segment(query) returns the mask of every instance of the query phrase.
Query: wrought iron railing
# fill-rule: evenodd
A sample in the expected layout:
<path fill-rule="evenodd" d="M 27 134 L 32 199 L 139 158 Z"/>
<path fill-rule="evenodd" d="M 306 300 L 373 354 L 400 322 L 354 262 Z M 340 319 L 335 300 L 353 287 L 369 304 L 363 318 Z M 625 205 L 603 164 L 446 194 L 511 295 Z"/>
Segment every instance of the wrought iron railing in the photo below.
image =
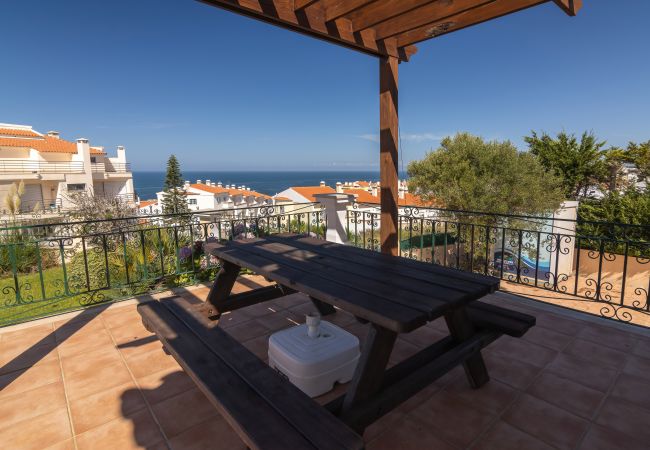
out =
<path fill-rule="evenodd" d="M 407 207 L 400 209 L 399 228 L 400 255 L 449 267 L 498 277 L 505 281 L 504 288 L 537 299 L 586 311 L 617 320 L 639 324 L 650 325 L 650 226 L 562 219 L 561 218 L 506 215 L 428 208 Z M 380 218 L 377 204 L 356 204 L 347 214 L 347 232 L 351 244 L 379 251 Z M 587 234 L 583 230 L 603 230 L 597 234 Z"/>
<path fill-rule="evenodd" d="M 282 211 L 276 206 L 237 209 L 226 211 L 202 211 L 198 213 L 165 215 L 161 214 L 132 216 L 118 219 L 52 223 L 0 228 L 0 326 L 150 292 L 210 279 L 214 274 L 217 261 L 203 253 L 203 244 L 210 239 L 233 239 L 285 232 L 309 233 L 315 236 L 324 236 L 326 223 L 325 215 L 318 203 L 286 205 Z"/>
<path fill-rule="evenodd" d="M 79 161 L 49 161 L 15 160 L 0 160 L 0 173 L 5 174 L 25 174 L 29 173 L 42 174 L 71 173 L 83 173 L 84 169 L 83 162 Z"/>

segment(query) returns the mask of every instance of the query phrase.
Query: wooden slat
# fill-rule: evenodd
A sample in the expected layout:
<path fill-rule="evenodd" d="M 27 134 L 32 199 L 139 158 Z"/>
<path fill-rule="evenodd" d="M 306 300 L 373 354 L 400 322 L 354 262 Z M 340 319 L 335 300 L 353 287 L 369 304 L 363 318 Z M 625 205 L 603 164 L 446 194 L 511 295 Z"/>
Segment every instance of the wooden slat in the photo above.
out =
<path fill-rule="evenodd" d="M 211 243 L 206 245 L 206 251 L 218 257 L 244 266 L 257 273 L 284 285 L 343 309 L 350 313 L 399 332 L 411 331 L 427 322 L 427 314 L 395 303 L 384 301 L 362 291 L 351 289 L 339 283 L 323 280 L 320 276 L 280 264 L 270 259 L 257 256 L 238 248 L 215 243 Z"/>
<path fill-rule="evenodd" d="M 320 1 L 321 0 L 294 0 L 294 9 L 297 11 L 303 9 L 316 3 Z"/>
<path fill-rule="evenodd" d="M 319 248 L 312 250 L 332 256 L 339 255 L 349 258 L 359 259 L 365 264 L 371 264 L 370 260 L 374 260 L 383 267 L 398 271 L 402 276 L 421 278 L 416 272 L 422 272 L 428 279 L 437 284 L 438 277 L 448 280 L 447 284 L 456 287 L 462 284 L 472 289 L 482 286 L 488 288 L 490 294 L 499 288 L 500 280 L 494 277 L 472 273 L 423 262 L 407 258 L 398 258 L 349 245 L 342 245 L 318 239 L 295 234 L 278 234 L 265 238 L 269 240 L 280 241 L 287 239 L 294 245 L 309 248 Z M 413 269 L 411 271 L 401 271 L 405 268 Z"/>
<path fill-rule="evenodd" d="M 430 294 L 438 287 L 455 290 L 460 292 L 473 294 L 477 298 L 486 294 L 494 292 L 499 285 L 498 279 L 477 274 L 468 274 L 474 277 L 466 277 L 463 272 L 405 258 L 393 258 L 379 257 L 379 253 L 346 245 L 339 245 L 320 239 L 316 239 L 298 235 L 274 235 L 264 238 L 269 241 L 281 242 L 296 248 L 307 250 L 332 258 L 338 259 L 348 265 L 359 265 L 371 272 L 376 272 L 382 274 L 380 276 L 402 286 L 407 290 L 419 285 L 419 281 L 427 284 L 428 288 L 420 292 Z M 384 273 L 390 273 L 392 277 L 384 277 Z M 461 275 L 458 279 L 455 275 Z"/>
<path fill-rule="evenodd" d="M 217 328 L 210 328 L 210 324 L 201 315 L 196 313 L 186 299 L 176 297 L 162 301 L 164 305 L 198 337 L 212 352 L 228 364 L 259 395 L 280 415 L 297 429 L 315 448 L 324 449 L 334 448 L 345 449 L 363 448 L 363 442 L 361 438 L 313 400 L 278 374 L 248 350 L 226 333 L 216 333 Z M 268 448 L 290 448 L 275 444 Z M 258 420 L 258 411 L 249 420 Z"/>
<path fill-rule="evenodd" d="M 219 305 L 219 312 L 222 313 L 228 311 L 232 311 L 278 298 L 295 293 L 296 291 L 276 285 L 272 285 L 240 293 L 231 295 Z"/>
<path fill-rule="evenodd" d="M 401 15 L 417 7 L 430 3 L 438 0 L 401 0 L 398 2 L 374 2 L 352 12 L 345 16 L 351 23 L 354 31 L 359 31 L 391 19 L 394 17 Z"/>
<path fill-rule="evenodd" d="M 246 250 L 263 257 L 267 257 L 281 264 L 286 264 L 297 269 L 307 270 L 319 274 L 324 280 L 340 282 L 351 288 L 362 290 L 371 295 L 391 301 L 425 312 L 434 318 L 448 310 L 462 305 L 483 295 L 487 292 L 468 292 L 451 289 L 441 284 L 433 288 L 432 283 L 418 280 L 412 280 L 405 282 L 391 271 L 378 270 L 350 261 L 325 256 L 306 250 L 296 248 L 281 242 L 271 242 L 260 239 L 257 243 L 252 242 L 247 246 Z"/>
<path fill-rule="evenodd" d="M 325 11 L 325 20 L 330 21 L 343 16 L 359 8 L 377 1 L 378 0 L 322 0 L 321 2 Z"/>
<path fill-rule="evenodd" d="M 282 417 L 224 362 L 218 358 L 209 356 L 212 352 L 189 332 L 182 332 L 188 328 L 164 306 L 158 302 L 153 301 L 138 305 L 138 311 L 168 350 L 227 421 L 250 448 L 260 449 L 275 446 L 282 448 L 295 448 L 308 449 L 315 448 Z M 230 343 L 232 338 L 217 327 L 211 330 L 225 342 Z"/>
<path fill-rule="evenodd" d="M 578 11 L 582 8 L 582 0 L 554 0 L 557 5 L 565 11 L 568 15 L 573 16 L 577 15 Z"/>
<path fill-rule="evenodd" d="M 493 19 L 535 6 L 545 3 L 550 0 L 495 0 L 495 1 L 459 14 L 445 18 L 436 22 L 430 23 L 407 32 L 397 35 L 398 46 L 402 46 L 411 45 L 428 39 L 446 34 Z"/>
<path fill-rule="evenodd" d="M 435 23 L 454 15 L 494 2 L 496 0 L 456 0 L 452 2 L 431 2 L 418 8 L 413 9 L 390 20 L 385 21 L 374 27 L 377 38 L 378 39 L 394 36 L 424 25 Z"/>
<path fill-rule="evenodd" d="M 336 13 L 326 16 L 326 9 L 318 2 L 298 10 L 294 8 L 293 0 L 199 0 L 204 3 L 285 28 L 331 42 L 376 56 L 392 56 L 406 62 L 410 54 L 414 53 L 414 49 L 408 46 L 404 49 L 399 49 L 395 46 L 386 46 L 383 41 L 367 40 L 362 39 L 351 31 L 351 26 L 344 21 L 338 22 L 332 19 L 338 17 Z"/>

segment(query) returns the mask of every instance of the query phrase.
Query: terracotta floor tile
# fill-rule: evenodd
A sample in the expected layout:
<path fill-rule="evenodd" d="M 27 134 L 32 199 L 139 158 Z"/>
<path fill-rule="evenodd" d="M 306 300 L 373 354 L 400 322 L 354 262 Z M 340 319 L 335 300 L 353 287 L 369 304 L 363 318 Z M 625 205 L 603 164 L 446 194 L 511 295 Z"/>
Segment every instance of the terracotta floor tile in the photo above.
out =
<path fill-rule="evenodd" d="M 3 374 L 27 368 L 36 365 L 54 361 L 58 361 L 59 357 L 54 343 L 47 344 L 31 347 L 13 346 L 10 348 L 0 349 L 0 374 Z"/>
<path fill-rule="evenodd" d="M 541 370 L 539 367 L 514 359 L 509 358 L 498 353 L 486 353 L 484 358 L 490 377 L 497 380 L 505 383 L 519 390 L 524 390 L 530 385 Z"/>
<path fill-rule="evenodd" d="M 49 344 L 53 346 L 56 342 L 54 336 L 54 326 L 50 323 L 46 323 L 22 328 L 13 331 L 0 333 L 0 350 L 16 348 L 26 349 L 30 347 Z"/>
<path fill-rule="evenodd" d="M 552 450 L 553 447 L 534 437 L 502 421 L 500 421 L 493 425 L 490 429 L 482 438 L 479 438 L 478 444 L 471 449 L 475 450 Z"/>
<path fill-rule="evenodd" d="M 645 408 L 650 411 L 650 384 L 647 379 L 623 373 L 618 378 L 610 395 Z"/>
<path fill-rule="evenodd" d="M 643 442 L 650 442 L 650 415 L 650 411 L 619 399 L 617 398 L 609 397 L 605 402 L 601 409 L 596 422 L 600 425 L 610 428 L 629 436 L 633 436 L 637 439 Z"/>
<path fill-rule="evenodd" d="M 339 309 L 338 308 L 336 313 L 321 317 L 322 319 L 336 325 L 340 327 L 344 327 L 353 323 L 356 322 L 356 318 L 351 314 Z M 305 320 L 304 316 L 300 318 L 303 322 Z"/>
<path fill-rule="evenodd" d="M 543 327 L 535 326 L 530 329 L 522 338 L 526 341 L 533 342 L 539 345 L 550 348 L 554 350 L 559 351 L 563 349 L 573 340 L 572 336 Z"/>
<path fill-rule="evenodd" d="M 264 326 L 271 332 L 275 332 L 287 328 L 298 325 L 302 319 L 296 314 L 288 310 L 281 310 L 275 313 L 260 317 L 255 320 Z"/>
<path fill-rule="evenodd" d="M 44 450 L 76 450 L 75 446 L 74 439 L 71 438 L 64 441 L 59 442 L 45 448 Z"/>
<path fill-rule="evenodd" d="M 231 336 L 240 342 L 244 342 L 269 333 L 272 331 L 258 320 L 254 319 L 249 321 L 248 321 L 241 324 L 232 326 L 225 329 Z"/>
<path fill-rule="evenodd" d="M 466 379 L 460 378 L 445 386 L 445 390 L 451 394 L 459 397 L 465 401 L 474 405 L 484 410 L 489 413 L 501 413 L 515 398 L 520 392 L 504 383 L 493 379 L 483 386 L 478 389 L 472 389 Z"/>
<path fill-rule="evenodd" d="M 138 341 L 154 335 L 152 332 L 147 331 L 141 321 L 139 322 L 128 322 L 121 326 L 111 328 L 110 333 L 115 341 L 118 345 L 135 341 Z"/>
<path fill-rule="evenodd" d="M 650 339 L 639 339 L 633 350 L 634 355 L 648 359 L 650 359 Z"/>
<path fill-rule="evenodd" d="M 414 409 L 416 408 L 429 399 L 436 393 L 442 389 L 440 385 L 433 383 L 426 387 L 404 402 L 395 409 L 406 414 L 410 413 Z"/>
<path fill-rule="evenodd" d="M 604 366 L 616 368 L 622 366 L 625 362 L 627 358 L 626 354 L 620 351 L 601 345 L 592 342 L 577 338 L 564 349 L 563 353 L 585 358 L 594 363 Z"/>
<path fill-rule="evenodd" d="M 426 325 L 426 326 L 434 329 L 444 334 L 445 335 L 449 335 L 449 330 L 445 321 L 444 318 L 439 318 L 435 320 L 430 322 Z"/>
<path fill-rule="evenodd" d="M 296 314 L 303 317 L 308 314 L 312 313 L 316 313 L 317 311 L 315 307 L 311 301 L 310 301 L 290 308 L 290 310 Z"/>
<path fill-rule="evenodd" d="M 326 393 L 313 399 L 321 405 L 326 404 L 342 395 L 346 393 L 349 383 L 342 384 L 338 383 L 335 383 L 334 388 Z"/>
<path fill-rule="evenodd" d="M 503 420 L 525 432 L 539 439 L 560 449 L 572 449 L 577 446 L 588 426 L 589 422 L 562 409 L 538 399 L 525 393 L 503 416 Z"/>
<path fill-rule="evenodd" d="M 572 381 L 550 373 L 543 373 L 526 392 L 549 403 L 553 404 L 574 414 L 589 420 L 594 417 L 596 411 L 605 396 L 603 392 L 587 387 L 577 382 Z"/>
<path fill-rule="evenodd" d="M 647 442 L 636 440 L 634 435 L 630 436 L 602 426 L 592 424 L 579 449 L 584 450 L 613 450 L 617 449 L 626 450 L 647 450 L 648 446 Z"/>
<path fill-rule="evenodd" d="M 287 309 L 291 308 L 296 307 L 304 303 L 311 302 L 308 296 L 304 294 L 300 293 L 296 293 L 278 298 L 273 300 L 273 303 L 277 306 L 283 309 Z"/>
<path fill-rule="evenodd" d="M 192 379 L 186 373 L 180 369 L 171 368 L 138 379 L 138 384 L 147 401 L 152 405 L 183 392 L 190 390 L 196 386 Z"/>
<path fill-rule="evenodd" d="M 604 392 L 612 385 L 616 376 L 616 370 L 613 368 L 605 367 L 599 364 L 594 363 L 584 358 L 561 353 L 544 370 L 579 383 L 585 386 Z"/>
<path fill-rule="evenodd" d="M 421 348 L 427 347 L 435 343 L 449 334 L 432 327 L 423 326 L 409 333 L 400 335 L 400 338 Z"/>
<path fill-rule="evenodd" d="M 99 332 L 107 330 L 103 322 L 98 316 L 91 316 L 87 317 L 82 317 L 71 320 L 62 321 L 55 324 L 55 337 L 58 344 L 68 341 L 83 340 Z"/>
<path fill-rule="evenodd" d="M 148 410 L 144 409 L 126 417 L 121 417 L 89 430 L 76 436 L 77 448 L 80 450 L 90 449 L 94 450 L 107 449 L 118 449 L 122 450 L 133 449 L 151 449 L 153 445 L 163 440 L 163 436 Z"/>
<path fill-rule="evenodd" d="M 99 316 L 109 330 L 127 325 L 135 325 L 139 323 L 141 324 L 141 317 L 137 311 L 136 305 L 131 305 L 127 306 L 121 306 L 120 308 L 110 309 L 104 312 Z"/>
<path fill-rule="evenodd" d="M 98 426 L 120 417 L 126 416 L 146 407 L 146 404 L 140 392 L 133 382 L 105 390 L 89 396 L 70 401 L 70 410 L 75 433 L 80 434 L 90 429 Z"/>
<path fill-rule="evenodd" d="M 169 369 L 180 369 L 180 367 L 173 357 L 165 353 L 161 346 L 157 346 L 149 351 L 133 355 L 126 360 L 129 368 L 135 378 L 141 378 L 154 373 Z"/>
<path fill-rule="evenodd" d="M 587 325 L 583 322 L 567 318 L 563 316 L 546 312 L 536 312 L 533 314 L 536 318 L 536 326 L 548 328 L 554 331 L 574 336 L 579 333 L 582 327 Z"/>
<path fill-rule="evenodd" d="M 439 432 L 431 427 L 428 423 L 424 422 L 418 417 L 411 417 L 410 415 L 398 426 L 388 429 L 366 445 L 367 450 L 420 450 L 424 449 L 437 450 L 453 450 L 457 448 L 442 440 Z"/>
<path fill-rule="evenodd" d="M 151 407 L 166 436 L 170 439 L 184 431 L 202 422 L 205 422 L 207 418 L 219 415 L 215 408 L 198 388 L 195 388 L 164 400 Z"/>
<path fill-rule="evenodd" d="M 415 354 L 420 351 L 420 347 L 417 346 L 398 337 L 396 341 L 392 352 L 390 356 L 390 362 L 395 364 L 404 360 Z"/>
<path fill-rule="evenodd" d="M 219 327 L 224 328 L 228 328 L 251 320 L 251 317 L 246 315 L 242 313 L 242 310 L 235 310 L 237 311 L 227 312 L 222 314 L 218 321 Z"/>
<path fill-rule="evenodd" d="M 250 340 L 242 344 L 260 359 L 263 361 L 268 361 L 268 345 L 269 335 L 265 335 Z"/>
<path fill-rule="evenodd" d="M 138 339 L 127 341 L 117 344 L 117 348 L 123 357 L 128 361 L 134 357 L 152 351 L 159 351 L 163 349 L 163 345 L 162 344 L 155 335 L 152 334 Z"/>
<path fill-rule="evenodd" d="M 96 350 L 104 350 L 113 349 L 115 346 L 107 330 L 103 329 L 102 330 L 98 330 L 91 336 L 85 336 L 84 338 L 70 339 L 58 344 L 58 349 L 60 357 L 63 358 Z"/>
<path fill-rule="evenodd" d="M 48 413 L 54 410 L 66 407 L 66 402 L 63 385 L 62 381 L 58 381 L 23 392 L 11 395 L 3 396 L 0 402 L 0 429 L 13 426 L 17 423 Z"/>
<path fill-rule="evenodd" d="M 481 433 L 486 429 L 496 416 L 487 413 L 476 408 L 472 404 L 441 390 L 407 415 L 407 419 L 416 418 L 429 427 L 436 430 L 436 435 L 445 441 L 460 447 L 466 447 Z"/>
<path fill-rule="evenodd" d="M 628 353 L 634 348 L 637 342 L 637 338 L 633 334 L 618 330 L 612 327 L 601 326 L 597 325 L 587 325 L 576 335 L 582 339 L 588 340 L 597 344 L 613 348 Z"/>
<path fill-rule="evenodd" d="M 387 414 L 366 428 L 363 434 L 363 438 L 365 442 L 370 442 L 386 430 L 404 426 L 403 420 L 404 421 L 406 417 L 405 413 L 396 409 Z"/>
<path fill-rule="evenodd" d="M 40 450 L 64 441 L 66 441 L 72 437 L 72 433 L 68 417 L 67 407 L 63 407 L 52 411 L 51 412 L 16 423 L 11 426 L 0 429 L 0 441 L 4 449 Z"/>
<path fill-rule="evenodd" d="M 222 417 L 218 416 L 213 416 L 206 421 L 199 423 L 170 439 L 170 444 L 173 450 L 204 450 L 213 449 L 217 447 L 230 450 L 245 450 L 246 446 L 236 433 Z"/>
<path fill-rule="evenodd" d="M 110 352 L 98 352 L 94 351 L 71 357 L 62 359 L 63 370 L 66 383 L 66 390 L 70 399 L 80 398 L 117 386 L 128 383 L 132 380 L 131 376 L 121 359 L 117 351 L 114 349 Z"/>
<path fill-rule="evenodd" d="M 643 378 L 650 381 L 650 359 L 648 359 L 632 355 L 628 360 L 624 367 L 623 372 L 627 374 L 632 375 Z"/>
<path fill-rule="evenodd" d="M 520 339 L 507 336 L 503 336 L 489 347 L 487 351 L 491 351 L 516 360 L 541 368 L 545 366 L 556 357 L 557 351 Z"/>
<path fill-rule="evenodd" d="M 0 399 L 5 396 L 24 392 L 57 381 L 61 380 L 61 371 L 59 362 L 55 360 L 33 366 L 22 370 L 0 375 Z"/>

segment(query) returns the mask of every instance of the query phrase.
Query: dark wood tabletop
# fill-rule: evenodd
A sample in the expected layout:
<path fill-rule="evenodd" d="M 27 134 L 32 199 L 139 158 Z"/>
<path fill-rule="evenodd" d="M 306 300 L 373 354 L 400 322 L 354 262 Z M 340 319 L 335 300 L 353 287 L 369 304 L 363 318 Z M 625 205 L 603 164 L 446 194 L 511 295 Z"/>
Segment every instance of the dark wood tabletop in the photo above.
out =
<path fill-rule="evenodd" d="M 499 279 L 478 274 L 468 273 L 423 262 L 392 256 L 300 235 L 283 234 L 265 237 L 206 244 L 206 252 L 235 265 L 247 268 L 282 285 L 309 295 L 313 298 L 338 307 L 356 316 L 396 332 L 409 332 L 437 318 L 499 289 Z"/>

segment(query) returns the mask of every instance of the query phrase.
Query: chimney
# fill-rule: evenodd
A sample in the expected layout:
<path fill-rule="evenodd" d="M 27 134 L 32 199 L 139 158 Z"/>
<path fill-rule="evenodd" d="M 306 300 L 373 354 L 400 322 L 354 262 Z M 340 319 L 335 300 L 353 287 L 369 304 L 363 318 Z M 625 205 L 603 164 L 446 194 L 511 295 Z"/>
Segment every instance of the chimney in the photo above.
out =
<path fill-rule="evenodd" d="M 325 181 L 320 181 L 320 187 L 325 187 L 326 183 L 325 185 Z"/>
<path fill-rule="evenodd" d="M 218 187 L 222 187 L 222 183 L 220 180 L 217 184 Z"/>
<path fill-rule="evenodd" d="M 246 188 L 247 191 L 251 191 L 251 188 L 249 187 Z"/>
<path fill-rule="evenodd" d="M 203 180 L 197 179 L 196 182 L 196 184 L 201 184 L 201 181 Z"/>
<path fill-rule="evenodd" d="M 117 150 L 116 153 L 118 162 L 126 164 L 124 163 L 128 162 L 126 160 L 126 151 L 124 146 L 117 146 Z"/>
<path fill-rule="evenodd" d="M 336 185 L 336 192 L 339 193 L 343 193 L 343 187 L 341 182 L 337 182 Z"/>
<path fill-rule="evenodd" d="M 190 186 L 190 181 L 186 180 L 185 179 L 184 185 L 184 189 L 188 189 Z"/>
<path fill-rule="evenodd" d="M 398 187 L 398 195 L 399 199 L 404 199 L 405 197 L 405 190 L 402 186 Z"/>
<path fill-rule="evenodd" d="M 56 139 L 60 139 L 60 133 L 57 131 L 52 130 L 47 132 L 47 136 Z"/>
<path fill-rule="evenodd" d="M 210 179 L 206 179 L 206 180 L 205 184 L 209 186 L 211 185 L 211 183 Z"/>
<path fill-rule="evenodd" d="M 378 184 L 376 183 L 370 183 L 371 190 L 371 194 L 373 197 L 377 197 L 378 193 Z"/>

